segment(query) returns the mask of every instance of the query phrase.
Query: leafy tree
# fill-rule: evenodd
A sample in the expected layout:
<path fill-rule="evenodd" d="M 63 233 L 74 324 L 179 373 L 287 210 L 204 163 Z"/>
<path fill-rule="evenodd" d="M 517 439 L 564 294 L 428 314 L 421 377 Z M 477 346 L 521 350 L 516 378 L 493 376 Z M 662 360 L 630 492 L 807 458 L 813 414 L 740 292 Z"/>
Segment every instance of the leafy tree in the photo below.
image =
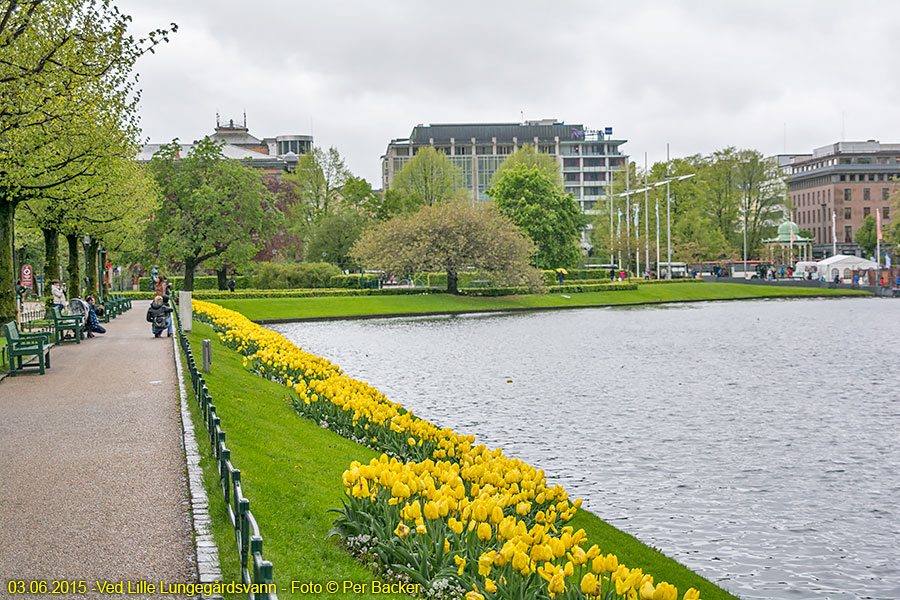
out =
<path fill-rule="evenodd" d="M 699 208 L 694 208 L 680 219 L 673 234 L 674 243 L 673 247 L 674 259 L 686 262 L 694 262 L 710 260 L 722 260 L 732 256 L 732 252 L 725 237 L 715 224 L 711 218 L 704 216 Z"/>
<path fill-rule="evenodd" d="M 860 228 L 858 228 L 854 237 L 855 241 L 864 251 L 866 257 L 874 256 L 876 251 L 877 243 L 877 239 L 876 220 L 875 216 L 870 214 L 864 218 L 863 223 Z"/>
<path fill-rule="evenodd" d="M 288 216 L 291 230 L 306 239 L 310 226 L 339 208 L 345 185 L 351 176 L 344 163 L 343 159 L 337 149 L 332 147 L 326 151 L 317 147 L 311 152 L 300 156 L 296 171 L 283 177 L 285 185 L 292 189 L 297 200 L 289 206 Z"/>
<path fill-rule="evenodd" d="M 742 195 L 742 226 L 746 225 L 748 258 L 759 257 L 759 250 L 762 246 L 762 240 L 773 235 L 778 221 L 783 218 L 786 194 L 782 175 L 774 161 L 764 158 L 762 154 L 755 150 L 744 150 L 737 153 L 736 184 Z"/>
<path fill-rule="evenodd" d="M 458 273 L 464 269 L 472 267 L 492 273 L 499 283 L 540 288 L 540 273 L 530 266 L 530 257 L 534 251 L 534 246 L 511 221 L 490 204 L 481 203 L 473 206 L 470 201 L 458 200 L 424 207 L 417 212 L 400 215 L 364 232 L 350 252 L 351 258 L 365 267 L 382 269 L 395 273 L 409 273 L 421 271 L 442 271 L 447 273 L 448 292 L 458 294 Z"/>
<path fill-rule="evenodd" d="M 136 40 L 128 34 L 129 17 L 104 0 L 32 0 L 21 2 L 7 2 L 0 10 L 0 232 L 0 322 L 15 318 L 11 241 L 17 205 L 81 177 L 96 177 L 93 167 L 98 155 L 110 154 L 131 157 L 133 148 L 118 147 L 95 132 L 92 125 L 105 121 L 121 129 L 132 142 L 137 139 L 136 109 L 139 98 L 131 72 L 137 58 L 166 38 L 168 31 L 158 30 L 145 39 Z"/>
<path fill-rule="evenodd" d="M 360 213 L 367 214 L 373 214 L 377 209 L 376 207 L 380 200 L 379 195 L 373 192 L 371 185 L 364 178 L 360 178 L 350 174 L 347 179 L 341 191 L 341 205 L 343 209 L 353 210 Z"/>
<path fill-rule="evenodd" d="M 225 158 L 219 145 L 208 138 L 203 138 L 186 158 L 178 159 L 179 146 L 176 141 L 161 147 L 151 161 L 151 170 L 163 195 L 160 207 L 148 225 L 147 237 L 153 251 L 166 258 L 182 262 L 184 266 L 184 290 L 193 290 L 194 269 L 205 261 L 227 255 L 232 261 L 248 260 L 258 250 L 260 234 L 278 222 L 280 215 L 274 205 L 274 200 L 257 172 L 251 168 Z"/>
<path fill-rule="evenodd" d="M 347 210 L 337 212 L 323 218 L 312 230 L 309 241 L 304 248 L 304 254 L 307 261 L 321 261 L 334 264 L 343 269 L 349 269 L 354 266 L 348 255 L 353 245 L 359 238 L 369 222 L 367 218 L 359 213 Z"/>
<path fill-rule="evenodd" d="M 443 152 L 439 152 L 432 147 L 419 148 L 415 156 L 407 162 L 399 173 L 395 175 L 390 191 L 396 196 L 391 202 L 403 210 L 414 209 L 423 206 L 432 206 L 441 202 L 453 199 L 462 199 L 466 194 L 462 173 Z"/>
<path fill-rule="evenodd" d="M 564 192 L 563 188 L 537 166 L 520 164 L 507 169 L 488 191 L 488 195 L 495 199 L 501 213 L 507 216 L 536 243 L 538 264 L 547 268 L 572 267 L 577 264 L 581 251 L 578 244 L 579 232 L 586 224 L 586 220 L 577 203 Z"/>
<path fill-rule="evenodd" d="M 545 153 L 538 153 L 533 145 L 529 144 L 525 144 L 514 152 L 499 165 L 492 178 L 492 183 L 495 183 L 508 170 L 520 164 L 530 167 L 534 166 L 547 175 L 556 183 L 560 185 L 563 184 L 560 165 L 554 157 Z"/>

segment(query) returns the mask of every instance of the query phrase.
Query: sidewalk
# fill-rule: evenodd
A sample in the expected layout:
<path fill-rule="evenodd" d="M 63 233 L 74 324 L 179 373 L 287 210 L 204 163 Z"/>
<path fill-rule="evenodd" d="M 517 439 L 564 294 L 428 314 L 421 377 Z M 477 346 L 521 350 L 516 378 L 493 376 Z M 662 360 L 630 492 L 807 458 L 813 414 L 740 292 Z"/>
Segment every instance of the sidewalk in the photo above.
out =
<path fill-rule="evenodd" d="M 101 597 L 92 590 L 95 580 L 188 583 L 197 580 L 192 544 L 192 523 L 185 474 L 178 392 L 171 338 L 154 339 L 145 318 L 148 302 L 134 302 L 133 309 L 106 324 L 108 334 L 51 349 L 51 366 L 46 375 L 31 374 L 5 378 L 0 384 L 0 554 L 0 598 L 8 597 L 8 580 L 86 581 L 88 593 L 60 597 Z"/>

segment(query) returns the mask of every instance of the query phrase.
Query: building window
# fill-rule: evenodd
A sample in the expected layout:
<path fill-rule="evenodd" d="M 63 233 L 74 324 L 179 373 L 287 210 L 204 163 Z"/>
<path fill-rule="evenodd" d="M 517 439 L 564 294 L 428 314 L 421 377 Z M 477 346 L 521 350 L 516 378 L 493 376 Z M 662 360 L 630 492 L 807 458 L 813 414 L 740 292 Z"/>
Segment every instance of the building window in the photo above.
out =
<path fill-rule="evenodd" d="M 852 191 L 850 188 L 846 188 L 843 190 L 844 194 L 844 202 L 851 202 L 852 198 Z"/>
<path fill-rule="evenodd" d="M 541 153 L 550 154 L 555 154 L 555 152 L 554 145 L 541 145 L 540 147 L 540 151 Z M 573 153 L 578 154 L 577 150 Z"/>
<path fill-rule="evenodd" d="M 886 207 L 882 207 L 882 215 L 884 220 L 886 220 L 890 219 L 890 207 L 884 206 Z"/>
<path fill-rule="evenodd" d="M 566 173 L 565 176 L 565 181 L 568 182 L 576 182 L 580 181 L 580 176 L 581 174 L 577 172 L 573 173 Z"/>
<path fill-rule="evenodd" d="M 500 155 L 507 155 L 512 153 L 512 147 L 513 146 L 504 144 L 505 145 L 499 145 L 498 143 L 497 148 L 497 154 Z"/>
<path fill-rule="evenodd" d="M 580 167 L 580 163 L 581 159 L 575 158 L 564 158 L 564 168 L 567 169 L 575 168 L 576 169 Z"/>
<path fill-rule="evenodd" d="M 477 146 L 477 150 L 476 150 L 478 155 L 488 155 L 493 154 L 493 147 L 488 145 Z"/>
<path fill-rule="evenodd" d="M 863 200 L 866 201 L 871 201 L 871 189 L 869 188 L 864 188 L 863 191 Z"/>
<path fill-rule="evenodd" d="M 889 188 L 887 187 L 883 187 L 882 190 L 882 200 L 884 201 L 888 201 L 890 193 L 889 192 Z"/>
<path fill-rule="evenodd" d="M 468 154 L 468 147 L 466 146 L 456 146 L 455 149 L 455 154 L 458 155 L 464 155 Z"/>
<path fill-rule="evenodd" d="M 846 181 L 846 176 L 845 174 L 841 174 L 839 178 L 840 181 L 842 182 Z"/>
<path fill-rule="evenodd" d="M 585 196 L 600 196 L 602 187 L 597 186 L 589 186 L 584 188 L 584 192 Z"/>
<path fill-rule="evenodd" d="M 848 225 L 844 225 L 844 242 L 847 243 L 852 243 L 853 241 L 852 230 L 852 226 Z"/>
<path fill-rule="evenodd" d="M 435 147 L 435 150 L 439 152 L 443 152 L 445 154 L 449 156 L 450 154 L 450 147 Z"/>
<path fill-rule="evenodd" d="M 581 197 L 581 189 L 576 187 L 568 187 L 564 189 L 567 194 L 572 194 L 573 198 L 578 199 Z"/>
<path fill-rule="evenodd" d="M 871 208 L 869 207 L 864 207 L 863 210 L 863 216 L 864 218 L 869 216 L 871 213 Z"/>
<path fill-rule="evenodd" d="M 844 217 L 843 215 L 844 220 L 851 220 L 852 218 L 852 208 L 850 207 L 845 207 L 844 210 Z"/>
<path fill-rule="evenodd" d="M 409 154 L 409 148 L 405 147 L 403 148 L 396 148 L 395 152 L 397 156 L 408 156 Z"/>
<path fill-rule="evenodd" d="M 597 158 L 584 158 L 584 167 L 599 167 L 603 166 L 603 159 Z"/>

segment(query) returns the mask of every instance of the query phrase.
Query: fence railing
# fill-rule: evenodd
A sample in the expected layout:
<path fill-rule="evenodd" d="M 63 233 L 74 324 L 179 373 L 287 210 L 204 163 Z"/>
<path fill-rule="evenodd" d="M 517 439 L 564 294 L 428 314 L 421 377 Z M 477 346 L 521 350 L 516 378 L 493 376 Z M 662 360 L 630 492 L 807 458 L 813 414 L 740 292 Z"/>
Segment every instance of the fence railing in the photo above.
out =
<path fill-rule="evenodd" d="M 178 334 L 181 347 L 185 354 L 193 389 L 194 397 L 198 404 L 207 430 L 209 442 L 214 452 L 228 518 L 234 529 L 236 543 L 240 558 L 242 580 L 244 584 L 263 590 L 273 587 L 273 567 L 271 562 L 263 559 L 263 541 L 258 524 L 250 509 L 250 501 L 242 494 L 241 472 L 232 465 L 231 452 L 226 445 L 226 434 L 216 413 L 216 407 L 210 395 L 204 379 L 197 368 L 188 339 L 182 330 L 177 310 L 175 312 Z M 277 600 L 277 593 L 250 593 L 248 598 Z"/>

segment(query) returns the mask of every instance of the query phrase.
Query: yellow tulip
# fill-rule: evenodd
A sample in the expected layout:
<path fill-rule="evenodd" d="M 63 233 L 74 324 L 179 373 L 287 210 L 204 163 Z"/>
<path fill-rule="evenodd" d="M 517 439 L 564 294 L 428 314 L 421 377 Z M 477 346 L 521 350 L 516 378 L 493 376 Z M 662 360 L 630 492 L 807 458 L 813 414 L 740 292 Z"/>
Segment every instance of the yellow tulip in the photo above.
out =
<path fill-rule="evenodd" d="M 692 587 L 686 591 L 684 595 L 683 600 L 700 600 L 700 595 L 699 591 Z"/>
<path fill-rule="evenodd" d="M 561 573 L 557 573 L 551 580 L 548 585 L 548 590 L 552 596 L 553 595 L 564 593 L 566 590 L 564 583 L 564 578 Z"/>
<path fill-rule="evenodd" d="M 498 588 L 494 581 L 489 578 L 485 578 L 484 586 L 486 591 L 490 593 L 496 593 Z"/>
<path fill-rule="evenodd" d="M 432 501 L 430 501 L 425 504 L 423 511 L 425 518 L 429 520 L 434 520 L 439 518 L 439 513 L 437 505 Z"/>
<path fill-rule="evenodd" d="M 449 553 L 450 549 L 450 547 L 449 540 L 445 539 L 444 541 L 443 550 L 444 553 Z"/>
<path fill-rule="evenodd" d="M 493 565 L 494 552 L 489 553 L 485 553 L 480 556 L 478 560 L 478 572 L 480 576 L 489 576 Z"/>
<path fill-rule="evenodd" d="M 458 575 L 462 575 L 464 568 L 466 564 L 466 559 L 455 554 L 454 559 L 455 563 L 458 567 Z"/>
<path fill-rule="evenodd" d="M 653 585 L 650 581 L 646 581 L 640 586 L 639 594 L 640 600 L 653 600 L 655 589 Z"/>
<path fill-rule="evenodd" d="M 677 588 L 674 586 L 666 582 L 660 582 L 656 587 L 656 589 L 652 597 L 652 600 L 677 600 Z"/>
<path fill-rule="evenodd" d="M 467 600 L 484 600 L 484 596 L 479 593 L 476 591 L 470 591 L 466 593 L 465 598 Z"/>
<path fill-rule="evenodd" d="M 397 525 L 394 532 L 398 537 L 403 538 L 410 532 L 410 528 L 402 522 Z"/>
<path fill-rule="evenodd" d="M 599 588 L 596 576 L 592 573 L 588 573 L 582 578 L 580 588 L 582 592 L 587 595 L 598 595 Z"/>
<path fill-rule="evenodd" d="M 483 522 L 478 525 L 477 530 L 477 535 L 480 540 L 485 541 L 489 540 L 492 536 L 492 532 L 490 524 L 486 522 Z"/>

